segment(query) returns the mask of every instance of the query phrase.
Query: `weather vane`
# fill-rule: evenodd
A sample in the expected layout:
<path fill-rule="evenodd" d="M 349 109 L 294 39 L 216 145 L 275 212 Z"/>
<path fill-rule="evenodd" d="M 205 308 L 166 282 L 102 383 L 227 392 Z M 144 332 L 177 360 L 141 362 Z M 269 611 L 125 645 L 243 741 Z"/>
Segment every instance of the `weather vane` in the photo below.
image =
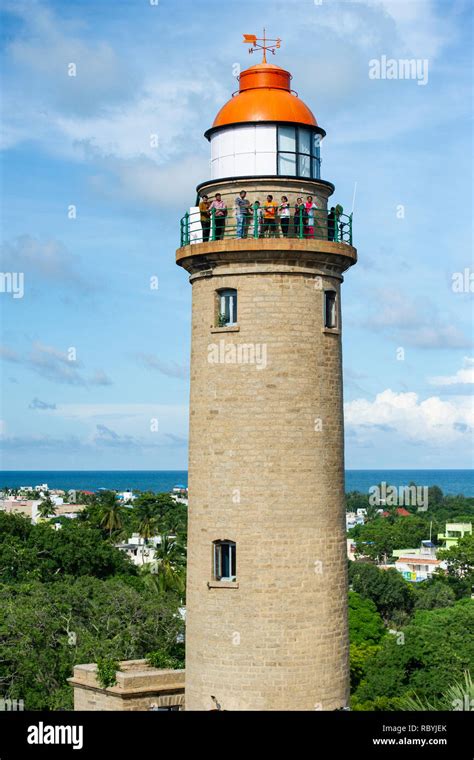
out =
<path fill-rule="evenodd" d="M 266 56 L 266 52 L 269 51 L 274 55 L 276 49 L 280 48 L 281 44 L 281 38 L 271 39 L 266 37 L 266 31 L 264 27 L 263 32 L 263 38 L 258 38 L 254 35 L 244 34 L 243 43 L 251 45 L 248 52 L 251 54 L 256 50 L 260 49 L 263 50 L 263 58 L 262 63 L 267 63 Z"/>

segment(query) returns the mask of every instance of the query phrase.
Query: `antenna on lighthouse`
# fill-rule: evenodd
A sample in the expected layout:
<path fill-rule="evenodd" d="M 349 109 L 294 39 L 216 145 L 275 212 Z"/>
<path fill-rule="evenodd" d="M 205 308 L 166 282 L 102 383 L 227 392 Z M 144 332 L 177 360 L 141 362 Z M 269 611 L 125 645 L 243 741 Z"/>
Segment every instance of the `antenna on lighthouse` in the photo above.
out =
<path fill-rule="evenodd" d="M 248 52 L 251 54 L 260 48 L 263 52 L 263 56 L 262 63 L 267 63 L 266 56 L 266 52 L 268 51 L 275 55 L 275 50 L 281 48 L 281 38 L 274 39 L 266 37 L 266 29 L 263 28 L 263 38 L 257 38 L 256 35 L 243 34 L 243 43 L 251 45 Z"/>

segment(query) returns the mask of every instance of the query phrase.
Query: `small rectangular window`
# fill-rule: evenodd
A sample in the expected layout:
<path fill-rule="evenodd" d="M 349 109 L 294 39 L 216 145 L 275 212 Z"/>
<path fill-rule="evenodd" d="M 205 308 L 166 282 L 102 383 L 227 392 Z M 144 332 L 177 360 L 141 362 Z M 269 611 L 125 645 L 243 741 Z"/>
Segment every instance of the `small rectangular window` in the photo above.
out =
<path fill-rule="evenodd" d="M 237 290 L 233 289 L 226 289 L 224 290 L 218 291 L 219 307 L 218 322 L 218 326 L 225 326 L 237 324 Z"/>
<path fill-rule="evenodd" d="M 331 291 L 325 291 L 324 298 L 325 298 L 324 307 L 324 324 L 326 328 L 332 329 L 337 327 L 337 303 L 336 299 L 337 295 L 335 291 L 329 290 Z"/>
<path fill-rule="evenodd" d="M 216 580 L 235 581 L 236 577 L 236 546 L 235 542 L 224 540 L 226 541 L 214 541 L 214 576 Z"/>

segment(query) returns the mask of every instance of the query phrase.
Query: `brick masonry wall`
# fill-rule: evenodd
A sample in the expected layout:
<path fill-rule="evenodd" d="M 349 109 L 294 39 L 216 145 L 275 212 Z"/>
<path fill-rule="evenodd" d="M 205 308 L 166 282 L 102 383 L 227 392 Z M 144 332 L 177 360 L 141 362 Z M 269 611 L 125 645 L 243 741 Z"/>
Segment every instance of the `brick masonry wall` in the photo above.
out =
<path fill-rule="evenodd" d="M 116 685 L 103 689 L 97 681 L 97 669 L 94 663 L 75 665 L 73 677 L 68 680 L 74 691 L 74 711 L 146 711 L 153 705 L 161 707 L 179 706 L 182 710 L 184 706 L 184 671 L 160 669 L 149 667 L 145 660 L 131 660 L 122 662 L 116 676 Z"/>
<path fill-rule="evenodd" d="M 194 276 L 193 298 L 190 419 L 189 518 L 186 660 L 186 709 L 205 710 L 213 708 L 212 694 L 225 710 L 332 710 L 348 703 L 347 577 L 345 537 L 341 335 L 323 331 L 323 289 L 340 289 L 340 276 L 315 263 L 298 272 L 293 256 L 278 252 L 278 263 L 265 262 L 265 271 L 259 271 L 258 256 L 255 252 L 254 273 L 249 273 L 249 264 L 233 261 L 214 265 L 213 276 Z M 227 538 L 237 543 L 237 588 L 207 588 L 212 578 L 212 541 Z M 209 363 L 209 346 L 220 342 L 265 346 L 267 367 L 259 370 L 255 364 Z M 215 331 L 216 288 L 237 288 L 239 332 Z"/>

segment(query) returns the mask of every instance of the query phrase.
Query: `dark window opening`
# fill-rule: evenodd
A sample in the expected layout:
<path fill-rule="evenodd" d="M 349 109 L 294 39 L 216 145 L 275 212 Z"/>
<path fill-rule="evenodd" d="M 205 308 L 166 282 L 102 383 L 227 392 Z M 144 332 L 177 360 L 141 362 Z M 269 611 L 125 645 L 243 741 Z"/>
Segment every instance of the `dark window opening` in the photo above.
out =
<path fill-rule="evenodd" d="M 337 295 L 335 291 L 325 291 L 324 316 L 324 324 L 326 328 L 337 328 Z"/>
<path fill-rule="evenodd" d="M 237 290 L 233 289 L 225 289 L 217 291 L 218 299 L 218 326 L 228 326 L 237 324 Z"/>
<path fill-rule="evenodd" d="M 218 580 L 235 581 L 236 577 L 236 546 L 235 542 L 225 540 L 214 542 L 214 578 Z"/>

